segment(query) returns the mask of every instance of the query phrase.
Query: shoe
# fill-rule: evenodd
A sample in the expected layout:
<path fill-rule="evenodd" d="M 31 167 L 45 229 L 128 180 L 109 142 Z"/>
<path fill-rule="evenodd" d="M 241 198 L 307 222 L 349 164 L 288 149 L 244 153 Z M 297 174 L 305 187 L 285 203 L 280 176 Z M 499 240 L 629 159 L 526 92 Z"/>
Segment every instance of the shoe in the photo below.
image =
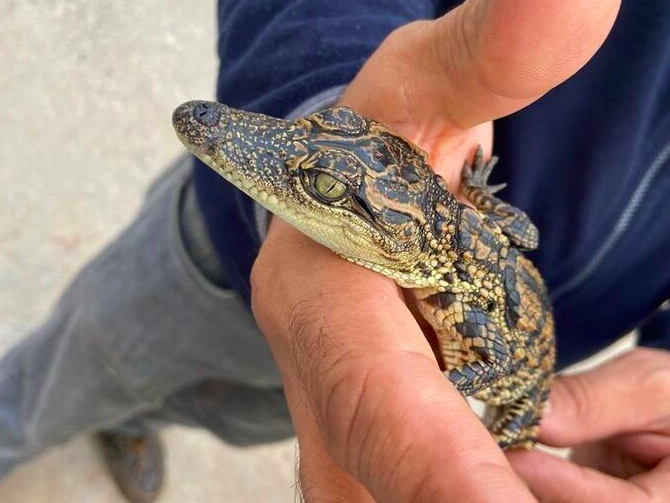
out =
<path fill-rule="evenodd" d="M 164 477 L 163 449 L 158 434 L 150 433 L 145 436 L 130 436 L 109 432 L 102 432 L 97 434 L 97 438 L 102 450 L 103 456 L 119 489 L 130 503 L 151 503 L 156 500 L 162 486 Z"/>

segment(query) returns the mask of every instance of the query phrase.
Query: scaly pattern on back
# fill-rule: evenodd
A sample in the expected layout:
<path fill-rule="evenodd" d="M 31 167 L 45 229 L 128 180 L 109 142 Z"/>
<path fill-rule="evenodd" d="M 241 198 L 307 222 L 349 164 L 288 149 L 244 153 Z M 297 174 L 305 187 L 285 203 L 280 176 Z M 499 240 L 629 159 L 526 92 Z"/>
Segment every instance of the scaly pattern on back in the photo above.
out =
<path fill-rule="evenodd" d="M 344 258 L 392 278 L 415 295 L 419 309 L 436 333 L 446 378 L 465 396 L 472 395 L 488 404 L 484 420 L 501 447 L 532 446 L 554 372 L 555 353 L 553 320 L 544 282 L 536 269 L 520 252 L 538 245 L 538 231 L 523 212 L 492 195 L 501 187 L 489 187 L 486 180 L 497 159 L 484 162 L 479 148 L 472 164 L 463 166 L 463 191 L 471 205 L 460 204 L 426 162 L 426 156 L 420 149 L 379 123 L 363 117 L 347 107 L 333 107 L 293 122 L 233 109 L 219 103 L 196 101 L 179 106 L 172 117 L 175 130 L 187 149 L 265 207 Z"/>

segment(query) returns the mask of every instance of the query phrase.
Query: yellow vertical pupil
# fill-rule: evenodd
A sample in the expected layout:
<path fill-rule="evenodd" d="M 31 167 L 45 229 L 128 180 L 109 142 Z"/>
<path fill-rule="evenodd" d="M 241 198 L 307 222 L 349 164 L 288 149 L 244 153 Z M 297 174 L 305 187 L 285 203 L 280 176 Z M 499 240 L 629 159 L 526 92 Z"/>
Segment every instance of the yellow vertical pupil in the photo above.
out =
<path fill-rule="evenodd" d="M 314 186 L 316 190 L 322 197 L 333 200 L 342 197 L 346 191 L 346 188 L 344 184 L 332 176 L 326 173 L 319 173 L 314 180 Z"/>

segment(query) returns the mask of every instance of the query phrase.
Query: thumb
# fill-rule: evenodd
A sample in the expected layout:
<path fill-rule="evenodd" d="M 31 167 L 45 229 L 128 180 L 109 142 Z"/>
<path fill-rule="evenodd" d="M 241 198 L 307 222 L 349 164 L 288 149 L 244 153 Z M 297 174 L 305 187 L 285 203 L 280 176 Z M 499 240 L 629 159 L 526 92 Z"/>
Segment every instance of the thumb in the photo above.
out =
<path fill-rule="evenodd" d="M 521 109 L 572 75 L 585 64 L 602 44 L 610 30 L 618 11 L 620 0 L 574 0 L 559 2 L 552 0 L 469 0 L 435 21 L 422 21 L 410 24 L 393 32 L 362 70 L 357 79 L 367 80 L 375 91 L 359 109 L 370 109 L 378 120 L 397 127 L 403 123 L 428 124 L 441 134 L 467 129 Z M 356 93 L 356 87 L 346 94 Z"/>
<path fill-rule="evenodd" d="M 583 373 L 557 378 L 550 394 L 550 406 L 544 416 L 540 428 L 540 441 L 548 445 L 563 447 L 575 445 L 629 432 L 642 430 L 651 432 L 669 428 L 668 419 L 670 415 L 670 356 L 665 351 L 646 349 L 635 349 L 592 370 Z"/>

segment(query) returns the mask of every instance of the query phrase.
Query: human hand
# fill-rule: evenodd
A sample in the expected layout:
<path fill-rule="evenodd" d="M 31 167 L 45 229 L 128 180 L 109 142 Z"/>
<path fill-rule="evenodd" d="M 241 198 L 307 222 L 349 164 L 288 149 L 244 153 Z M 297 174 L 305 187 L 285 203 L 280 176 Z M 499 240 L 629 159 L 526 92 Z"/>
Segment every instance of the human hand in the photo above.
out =
<path fill-rule="evenodd" d="M 284 378 L 285 390 L 300 445 L 300 481 L 307 501 L 405 502 L 444 501 L 534 501 L 492 438 L 440 370 L 430 345 L 393 281 L 344 261 L 275 217 L 252 273 L 253 309 L 259 325 L 267 337 Z M 555 2 L 548 0 L 469 1 L 439 20 L 415 22 L 392 33 L 373 55 L 349 87 L 341 103 L 382 122 L 426 150 L 430 162 L 456 193 L 463 161 L 477 142 L 490 152 L 492 132 L 490 121 L 527 105 L 579 69 L 602 43 L 615 17 L 619 0 Z"/>
<path fill-rule="evenodd" d="M 541 503 L 595 503 L 606 502 L 645 503 L 670 501 L 670 353 L 662 350 L 635 349 L 588 372 L 566 377 L 559 377 L 552 388 L 549 407 L 540 426 L 540 442 L 557 447 L 572 447 L 571 462 L 539 451 L 508 453 L 513 467 L 524 479 Z"/>

